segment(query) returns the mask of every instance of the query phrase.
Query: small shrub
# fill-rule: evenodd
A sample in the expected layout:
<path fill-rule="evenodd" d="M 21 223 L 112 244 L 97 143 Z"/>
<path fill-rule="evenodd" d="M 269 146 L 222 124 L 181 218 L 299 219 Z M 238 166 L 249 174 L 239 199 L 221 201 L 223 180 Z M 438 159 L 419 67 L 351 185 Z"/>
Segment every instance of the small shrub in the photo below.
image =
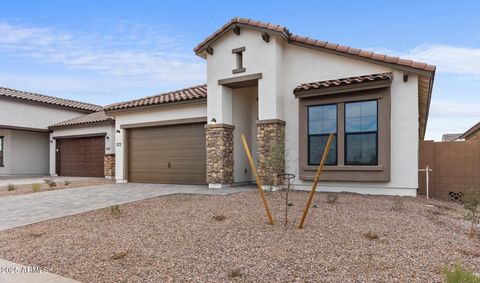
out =
<path fill-rule="evenodd" d="M 9 191 L 15 191 L 16 190 L 16 186 L 12 184 L 8 184 L 7 189 Z"/>
<path fill-rule="evenodd" d="M 374 233 L 370 231 L 366 233 L 365 232 L 364 237 L 367 238 L 369 240 L 375 240 L 379 239 L 379 238 L 378 234 Z"/>
<path fill-rule="evenodd" d="M 449 283 L 480 283 L 480 276 L 477 275 L 472 272 L 466 271 L 457 261 L 452 268 L 445 267 L 443 270 L 444 277 L 446 282 Z"/>
<path fill-rule="evenodd" d="M 30 236 L 34 238 L 37 238 L 42 236 L 46 233 L 43 231 L 33 231 L 29 233 Z"/>
<path fill-rule="evenodd" d="M 35 183 L 31 185 L 32 187 L 32 191 L 35 192 L 39 192 L 41 188 L 41 184 L 37 183 Z"/>
<path fill-rule="evenodd" d="M 336 203 L 338 197 L 336 193 L 328 193 L 327 196 L 327 203 L 332 204 Z"/>
<path fill-rule="evenodd" d="M 225 220 L 226 218 L 226 216 L 224 215 L 216 215 L 212 217 L 214 220 L 215 218 L 215 220 L 220 222 Z"/>
<path fill-rule="evenodd" d="M 479 221 L 478 216 L 478 215 L 480 208 L 480 191 L 475 192 L 471 191 L 473 192 L 467 192 L 465 193 L 463 198 L 464 204 L 464 210 L 465 208 L 467 214 L 466 218 L 471 221 L 471 233 L 474 234 L 475 232 L 475 228 Z"/>
<path fill-rule="evenodd" d="M 71 183 L 71 181 L 67 179 L 64 181 L 64 186 L 66 186 L 66 187 L 70 185 Z"/>
<path fill-rule="evenodd" d="M 51 189 L 55 188 L 57 185 L 54 179 L 52 178 L 47 178 L 49 179 L 44 179 L 44 181 L 49 187 Z"/>
<path fill-rule="evenodd" d="M 122 259 L 123 258 L 127 256 L 128 252 L 124 251 L 120 251 L 122 252 L 117 252 L 112 255 L 111 258 L 111 259 L 116 260 Z"/>
<path fill-rule="evenodd" d="M 395 196 L 393 199 L 392 204 L 391 211 L 402 211 L 403 209 L 403 198 L 399 196 Z"/>
<path fill-rule="evenodd" d="M 236 278 L 242 276 L 241 270 L 238 268 L 237 268 L 230 270 L 228 273 L 228 277 L 231 278 Z"/>
<path fill-rule="evenodd" d="M 117 204 L 110 206 L 110 211 L 111 215 L 118 217 L 122 212 L 122 210 L 118 204 Z"/>

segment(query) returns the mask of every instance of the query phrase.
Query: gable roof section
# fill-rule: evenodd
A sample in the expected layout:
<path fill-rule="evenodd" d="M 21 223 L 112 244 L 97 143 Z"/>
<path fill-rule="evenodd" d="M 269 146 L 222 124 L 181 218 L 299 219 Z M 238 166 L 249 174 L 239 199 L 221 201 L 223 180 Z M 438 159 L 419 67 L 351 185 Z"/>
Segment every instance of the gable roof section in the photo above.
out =
<path fill-rule="evenodd" d="M 329 88 L 342 86 L 346 86 L 358 84 L 366 82 L 385 81 L 391 81 L 394 75 L 390 72 L 387 73 L 382 73 L 367 75 L 351 77 L 344 78 L 331 80 L 327 80 L 316 82 L 303 83 L 296 87 L 293 92 L 296 94 L 306 91 L 313 90 L 317 90 Z"/>
<path fill-rule="evenodd" d="M 480 122 L 479 122 L 469 129 L 458 138 L 463 139 L 469 138 L 469 137 L 474 135 L 476 132 L 480 132 Z"/>
<path fill-rule="evenodd" d="M 81 116 L 71 119 L 53 124 L 48 128 L 53 128 L 70 126 L 88 124 L 104 122 L 114 121 L 114 119 L 106 115 L 104 111 L 100 111 Z"/>
<path fill-rule="evenodd" d="M 10 88 L 0 87 L 0 97 L 5 97 L 18 99 L 35 102 L 48 104 L 51 105 L 79 110 L 83 112 L 93 112 L 101 110 L 102 108 L 101 106 L 88 103 L 79 102 L 77 101 L 60 98 L 34 93 L 16 90 Z"/>
<path fill-rule="evenodd" d="M 169 92 L 156 95 L 134 100 L 112 104 L 104 107 L 104 111 L 116 111 L 142 107 L 142 108 L 173 103 L 177 103 L 198 100 L 205 99 L 207 96 L 207 84 L 200 85 L 191 87 Z"/>
<path fill-rule="evenodd" d="M 303 36 L 293 34 L 285 27 L 278 25 L 239 17 L 235 17 L 195 47 L 194 52 L 198 55 L 223 35 L 236 26 L 241 27 L 246 27 L 269 33 L 277 34 L 284 38 L 289 43 L 302 45 L 308 47 L 312 47 L 327 51 L 334 52 L 338 54 L 353 56 L 359 59 L 365 59 L 380 63 L 411 68 L 413 70 L 431 72 L 435 72 L 436 66 L 424 63 L 392 56 L 381 54 L 341 45 L 334 43 L 314 39 Z"/>

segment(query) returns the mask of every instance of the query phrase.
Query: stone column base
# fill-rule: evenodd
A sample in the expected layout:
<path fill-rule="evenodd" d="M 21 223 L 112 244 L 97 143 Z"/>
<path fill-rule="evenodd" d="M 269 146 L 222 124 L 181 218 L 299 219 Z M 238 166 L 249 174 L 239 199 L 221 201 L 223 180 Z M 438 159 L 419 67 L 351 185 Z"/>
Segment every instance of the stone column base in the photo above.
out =
<path fill-rule="evenodd" d="M 233 147 L 233 134 L 234 126 L 226 124 L 209 124 L 205 126 L 206 130 L 207 169 L 207 182 L 210 187 L 220 187 L 234 183 L 233 172 L 234 168 Z"/>
<path fill-rule="evenodd" d="M 284 173 L 285 169 L 285 121 L 275 119 L 271 120 L 261 120 L 257 121 L 257 138 L 258 150 L 257 155 L 258 169 L 258 173 L 262 178 L 263 185 L 276 186 L 279 184 L 277 174 Z"/>
<path fill-rule="evenodd" d="M 104 174 L 105 178 L 111 179 L 115 177 L 115 155 L 113 154 L 106 154 L 104 157 Z"/>

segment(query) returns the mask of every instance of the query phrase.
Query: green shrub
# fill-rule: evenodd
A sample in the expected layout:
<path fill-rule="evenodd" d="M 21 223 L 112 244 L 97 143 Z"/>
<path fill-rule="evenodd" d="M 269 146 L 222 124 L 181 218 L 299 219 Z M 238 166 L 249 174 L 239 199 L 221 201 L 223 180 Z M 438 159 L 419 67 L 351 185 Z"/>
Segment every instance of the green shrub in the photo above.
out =
<path fill-rule="evenodd" d="M 122 210 L 118 204 L 117 204 L 110 206 L 110 211 L 111 215 L 116 216 L 114 217 L 118 217 L 122 212 Z"/>
<path fill-rule="evenodd" d="M 52 178 L 47 178 L 49 179 L 44 179 L 44 181 L 49 187 L 51 189 L 55 188 L 57 185 L 54 179 Z"/>
<path fill-rule="evenodd" d="M 467 213 L 467 217 L 471 222 L 471 232 L 475 234 L 475 227 L 478 223 L 479 222 L 478 215 L 480 208 L 480 191 L 472 191 L 470 192 L 466 192 L 463 197 L 464 207 Z"/>
<path fill-rule="evenodd" d="M 446 283 L 480 283 L 480 276 L 477 275 L 462 268 L 462 267 L 459 263 L 455 263 L 453 267 L 451 268 L 445 267 L 443 270 L 444 277 Z"/>
<path fill-rule="evenodd" d="M 338 197 L 336 193 L 328 193 L 327 196 L 327 203 L 332 204 L 336 203 Z"/>
<path fill-rule="evenodd" d="M 9 191 L 15 191 L 16 190 L 16 186 L 12 184 L 8 184 L 7 189 Z"/>
<path fill-rule="evenodd" d="M 41 188 L 41 184 L 37 183 L 35 183 L 31 185 L 32 187 L 32 191 L 35 192 L 39 192 Z"/>

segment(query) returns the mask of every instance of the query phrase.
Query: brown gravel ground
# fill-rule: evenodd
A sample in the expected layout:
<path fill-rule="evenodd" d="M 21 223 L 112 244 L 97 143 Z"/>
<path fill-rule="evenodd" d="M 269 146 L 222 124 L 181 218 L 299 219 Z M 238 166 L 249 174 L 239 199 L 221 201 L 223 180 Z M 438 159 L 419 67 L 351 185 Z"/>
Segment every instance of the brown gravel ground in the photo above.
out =
<path fill-rule="evenodd" d="M 316 194 L 314 204 L 310 211 L 303 230 L 296 229 L 307 196 L 307 192 L 291 192 L 290 197 L 292 204 L 289 215 L 292 220 L 286 233 L 282 224 L 284 201 L 278 193 L 267 194 L 278 225 L 269 226 L 257 193 L 253 191 L 227 196 L 172 195 L 119 206 L 122 211 L 119 216 L 111 216 L 109 208 L 0 232 L 0 257 L 23 264 L 45 266 L 49 271 L 85 282 L 183 282 L 187 281 L 214 282 L 232 281 L 265 282 L 442 282 L 441 268 L 459 261 L 468 269 L 480 273 L 480 235 L 468 236 L 469 228 L 460 205 L 441 201 L 428 201 L 422 198 L 404 198 L 401 210 L 391 210 L 395 205 L 394 197 L 339 194 L 335 204 L 326 204 L 326 194 Z"/>
<path fill-rule="evenodd" d="M 113 180 L 107 179 L 96 178 L 94 179 L 76 180 L 68 181 L 71 183 L 67 186 L 65 186 L 65 180 L 57 181 L 56 180 L 57 186 L 52 189 L 50 189 L 48 185 L 44 182 L 40 183 L 41 187 L 40 191 L 56 190 L 82 187 L 106 184 L 111 184 L 115 182 Z M 23 194 L 34 193 L 32 189 L 32 184 L 26 184 L 22 185 L 15 185 L 15 191 L 9 191 L 7 186 L 0 187 L 0 197 L 4 197 L 14 195 L 19 195 Z"/>

